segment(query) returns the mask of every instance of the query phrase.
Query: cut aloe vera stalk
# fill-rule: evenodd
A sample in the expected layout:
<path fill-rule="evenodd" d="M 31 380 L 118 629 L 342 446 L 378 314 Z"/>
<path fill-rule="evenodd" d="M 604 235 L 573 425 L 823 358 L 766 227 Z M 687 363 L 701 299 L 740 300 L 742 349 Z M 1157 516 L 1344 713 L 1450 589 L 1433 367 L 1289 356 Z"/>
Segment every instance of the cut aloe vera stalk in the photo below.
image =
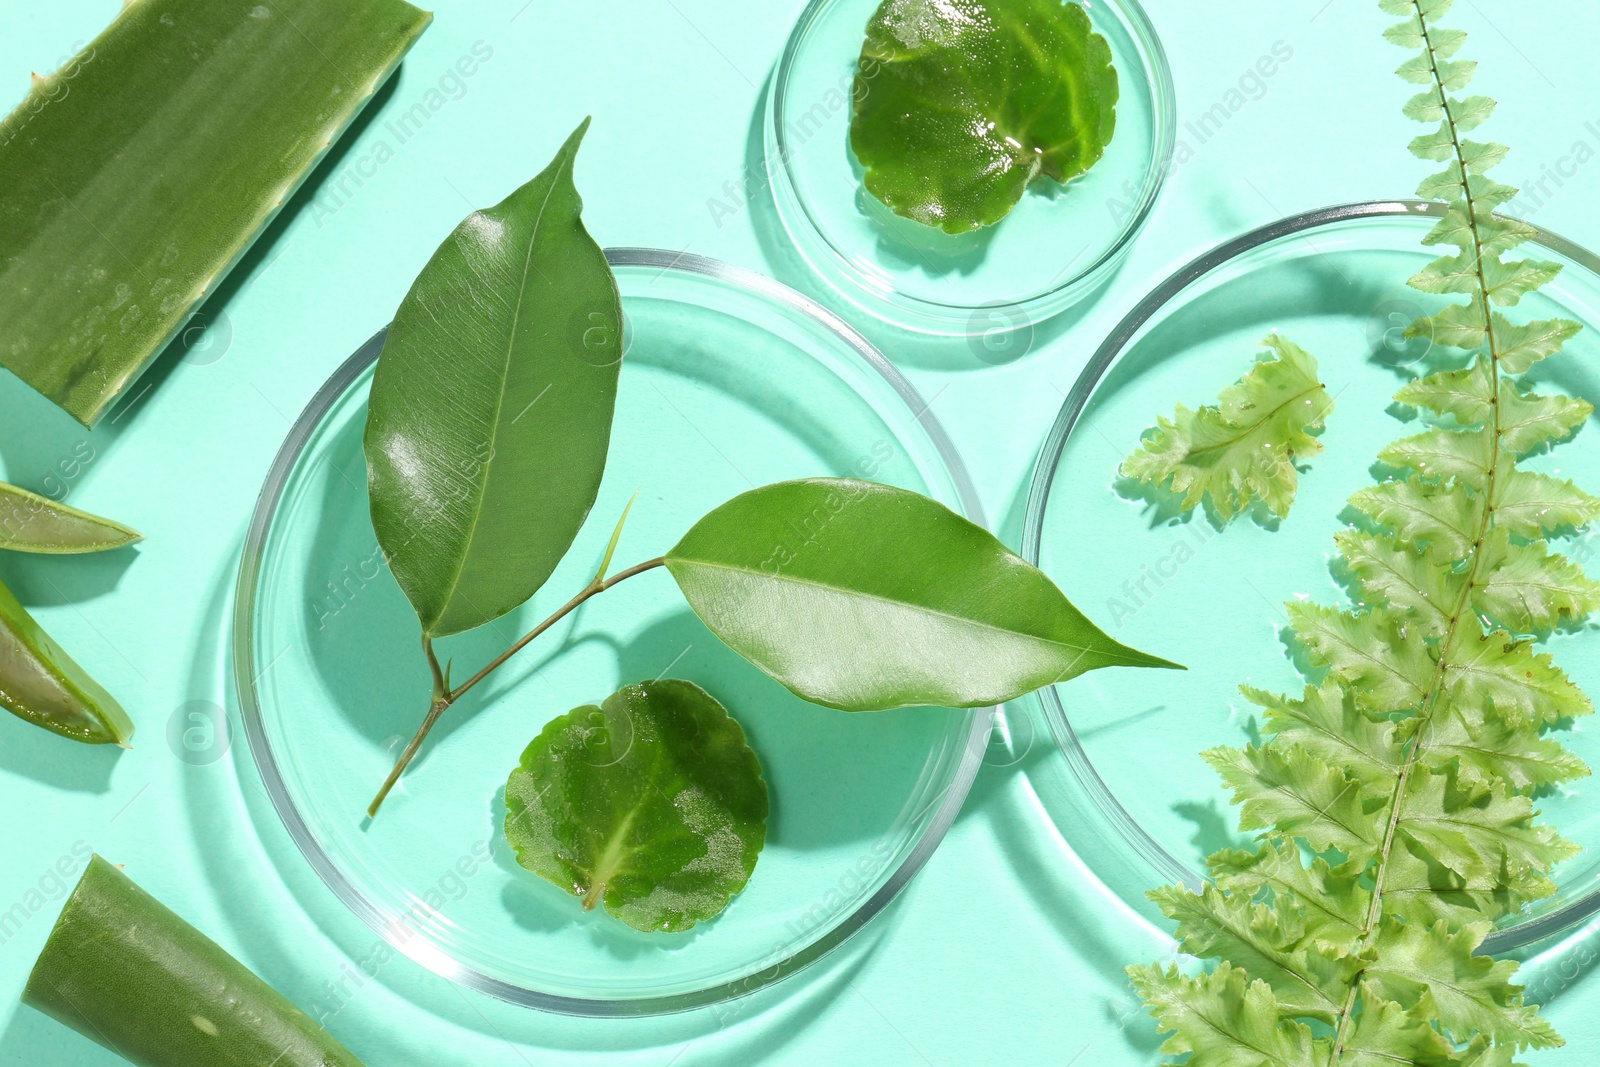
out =
<path fill-rule="evenodd" d="M 0 705 L 24 720 L 77 741 L 92 744 L 115 744 L 127 748 L 135 728 L 117 701 L 95 681 L 38 625 L 4 584 L 0 582 Z"/>
<path fill-rule="evenodd" d="M 136 0 L 62 69 L 37 80 L 26 98 L 0 128 L 0 363 L 86 425 L 92 425 L 187 321 L 382 83 L 432 17 L 400 0 Z"/>
<path fill-rule="evenodd" d="M 142 535 L 126 526 L 72 507 L 6 483 L 0 483 L 0 549 L 47 554 L 76 554 L 109 550 L 142 540 Z"/>
<path fill-rule="evenodd" d="M 360 1061 L 311 1019 L 234 958 L 139 887 L 115 866 L 95 855 L 64 909 L 27 981 L 23 1001 L 141 1067 L 362 1067 Z"/>

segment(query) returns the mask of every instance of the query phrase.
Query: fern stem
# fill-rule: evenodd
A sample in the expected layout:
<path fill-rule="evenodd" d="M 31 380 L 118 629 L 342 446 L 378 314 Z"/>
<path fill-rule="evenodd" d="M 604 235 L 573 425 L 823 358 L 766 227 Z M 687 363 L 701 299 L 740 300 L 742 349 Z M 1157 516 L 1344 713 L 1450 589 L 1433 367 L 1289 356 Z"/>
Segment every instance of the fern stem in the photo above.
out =
<path fill-rule="evenodd" d="M 1428 21 L 1417 0 L 1412 0 L 1443 112 L 1450 130 L 1474 252 L 1474 266 L 1478 284 L 1475 296 L 1484 321 L 1486 349 L 1491 363 L 1490 421 L 1483 431 L 1491 437 L 1482 508 L 1458 600 L 1438 645 L 1439 653 L 1428 687 L 1418 705 L 1419 724 L 1406 745 L 1406 757 L 1396 776 L 1384 837 L 1373 869 L 1373 888 L 1362 928 L 1361 949 L 1370 948 L 1382 916 L 1382 899 L 1391 852 L 1402 818 L 1403 802 L 1413 772 L 1427 744 L 1427 734 L 1448 671 L 1460 623 L 1469 607 L 1483 557 L 1482 546 L 1493 524 L 1494 503 L 1501 460 L 1500 353 L 1495 335 L 1488 282 L 1483 269 L 1484 246 L 1478 227 L 1477 207 L 1468 179 L 1467 163 L 1462 152 L 1462 139 L 1440 71 Z M 1339 1067 L 1348 1037 L 1363 970 L 1352 977 L 1346 1001 L 1338 1016 L 1328 1067 Z"/>

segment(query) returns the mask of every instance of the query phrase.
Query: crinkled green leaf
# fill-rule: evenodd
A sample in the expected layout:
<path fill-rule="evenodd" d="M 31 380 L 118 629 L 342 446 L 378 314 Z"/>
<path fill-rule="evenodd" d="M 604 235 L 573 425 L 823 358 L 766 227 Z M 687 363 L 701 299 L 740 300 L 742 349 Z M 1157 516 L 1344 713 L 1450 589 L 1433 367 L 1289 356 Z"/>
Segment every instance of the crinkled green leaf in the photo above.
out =
<path fill-rule="evenodd" d="M 1309 939 L 1303 914 L 1287 902 L 1253 902 L 1248 896 L 1228 893 L 1211 884 L 1197 894 L 1181 886 L 1161 887 L 1148 895 L 1176 925 L 1181 950 L 1202 959 L 1222 957 L 1271 986 L 1280 1005 L 1290 1014 L 1331 1022 L 1342 1006 L 1344 991 L 1363 966 L 1362 959 L 1340 954 Z"/>
<path fill-rule="evenodd" d="M 1201 754 L 1221 776 L 1241 808 L 1240 827 L 1246 830 L 1276 829 L 1281 835 L 1305 838 L 1317 852 L 1335 848 L 1349 855 L 1369 855 L 1375 851 L 1382 836 L 1363 807 L 1363 793 L 1358 781 L 1293 744 L 1210 749 Z"/>
<path fill-rule="evenodd" d="M 1495 497 L 1495 521 L 1517 536 L 1535 540 L 1545 534 L 1581 528 L 1600 517 L 1600 500 L 1579 489 L 1573 482 L 1549 475 L 1513 469 L 1498 481 Z"/>
<path fill-rule="evenodd" d="M 1392 781 L 1398 766 L 1396 759 L 1398 752 L 1392 722 L 1372 720 L 1358 708 L 1353 693 L 1331 679 L 1320 686 L 1306 686 L 1300 699 L 1290 699 L 1247 686 L 1240 687 L 1246 698 L 1265 710 L 1265 724 L 1278 741 L 1299 746 L 1311 755 L 1369 782 Z"/>
<path fill-rule="evenodd" d="M 1492 255 L 1484 255 L 1479 260 L 1485 291 L 1490 299 L 1498 306 L 1512 306 L 1518 303 L 1522 296 L 1545 285 L 1561 271 L 1563 265 L 1553 262 L 1526 259 L 1508 262 Z"/>
<path fill-rule="evenodd" d="M 1475 510 L 1471 498 L 1447 486 L 1432 484 L 1412 477 L 1387 481 L 1357 491 L 1350 499 L 1351 504 L 1381 525 L 1391 528 L 1403 543 L 1427 545 L 1440 559 L 1451 560 L 1463 558 L 1473 545 L 1476 535 Z"/>
<path fill-rule="evenodd" d="M 1442 1029 L 1456 1041 L 1467 1042 L 1479 1033 L 1519 1048 L 1550 1048 L 1563 1043 L 1548 1022 L 1539 1017 L 1536 1007 L 1522 1003 L 1521 988 L 1509 982 L 1517 964 L 1472 955 L 1487 930 L 1486 925 L 1452 931 L 1444 922 L 1427 928 L 1389 921 L 1383 925 L 1385 949 L 1365 973 L 1375 994 L 1408 1008 L 1429 996 Z"/>
<path fill-rule="evenodd" d="M 1441 920 L 1456 926 L 1501 919 L 1531 902 L 1549 897 L 1556 887 L 1541 871 L 1531 868 L 1512 869 L 1503 859 L 1498 867 L 1486 863 L 1466 877 L 1450 869 L 1416 843 L 1403 835 L 1398 836 L 1387 863 L 1383 907 L 1383 913 L 1425 927 Z"/>
<path fill-rule="evenodd" d="M 1415 707 L 1422 698 L 1433 672 L 1433 660 L 1423 643 L 1404 632 L 1401 620 L 1383 607 L 1357 613 L 1307 602 L 1295 602 L 1286 606 L 1295 636 L 1319 666 L 1328 668 L 1332 674 L 1350 687 L 1363 709 L 1380 715 Z"/>
<path fill-rule="evenodd" d="M 1449 619 L 1458 604 L 1462 580 L 1460 575 L 1413 547 L 1399 544 L 1393 535 L 1347 530 L 1335 534 L 1335 541 L 1346 566 L 1358 577 L 1367 600 L 1409 612 L 1407 627 L 1431 637 L 1441 636 L 1447 630 Z"/>
<path fill-rule="evenodd" d="M 1487 575 L 1472 587 L 1472 607 L 1519 633 L 1543 633 L 1569 620 L 1583 620 L 1600 608 L 1600 584 L 1589 579 L 1578 566 L 1559 555 L 1550 553 L 1545 542 L 1513 543 L 1503 527 L 1496 527 L 1485 540 L 1480 571 Z"/>
<path fill-rule="evenodd" d="M 1493 460 L 1493 441 L 1488 435 L 1476 430 L 1464 431 L 1435 427 L 1421 433 L 1398 440 L 1380 450 L 1378 457 L 1380 461 L 1398 469 L 1410 469 L 1425 477 L 1443 480 L 1454 478 L 1475 489 L 1485 486 L 1487 471 Z"/>
<path fill-rule="evenodd" d="M 1485 632 L 1464 615 L 1445 661 L 1444 682 L 1456 704 L 1484 708 L 1492 704 L 1499 713 L 1515 724 L 1544 723 L 1587 715 L 1593 710 L 1589 700 L 1552 661 L 1550 654 L 1536 652 L 1530 642 L 1499 631 Z"/>
<path fill-rule="evenodd" d="M 1501 445 L 1508 452 L 1520 458 L 1547 443 L 1565 440 L 1578 430 L 1593 412 L 1593 406 L 1586 401 L 1559 395 L 1544 395 L 1521 391 L 1509 382 L 1499 395 Z"/>
<path fill-rule="evenodd" d="M 1442 773 L 1454 763 L 1465 780 L 1498 781 L 1521 793 L 1542 787 L 1587 776 L 1589 771 L 1583 761 L 1556 741 L 1523 727 L 1515 726 L 1491 710 L 1480 716 L 1451 705 L 1433 715 L 1422 755 L 1424 765 Z"/>
<path fill-rule="evenodd" d="M 760 767 L 739 726 L 710 694 L 687 681 L 666 679 L 626 686 L 597 706 L 585 705 L 550 721 L 527 748 L 506 786 L 505 836 L 522 866 L 580 899 L 586 909 L 602 903 L 608 913 L 641 931 L 682 931 L 718 914 L 746 884 L 765 840 L 768 798 Z"/>
<path fill-rule="evenodd" d="M 1371 983 L 1360 983 L 1359 1009 L 1341 1061 L 1344 1067 L 1457 1067 L 1454 1047 L 1433 1026 L 1434 1009 L 1431 999 L 1423 994 L 1409 1011 L 1397 1003 L 1386 1000 L 1375 991 Z"/>
<path fill-rule="evenodd" d="M 1261 342 L 1275 357 L 1258 361 L 1244 377 L 1221 392 L 1217 404 L 1190 410 L 1179 404 L 1172 419 L 1161 418 L 1121 466 L 1120 474 L 1180 493 L 1184 510 L 1195 508 L 1208 496 L 1219 517 L 1226 521 L 1259 498 L 1278 517 L 1287 515 L 1297 487 L 1296 461 L 1320 452 L 1322 446 L 1310 431 L 1320 428 L 1333 403 L 1319 379 L 1315 359 L 1301 347 L 1274 333 Z"/>
<path fill-rule="evenodd" d="M 1401 388 L 1395 398 L 1438 422 L 1383 449 L 1381 461 L 1408 473 L 1355 493 L 1350 502 L 1365 520 L 1335 536 L 1342 567 L 1356 579 L 1357 611 L 1291 603 L 1291 626 L 1311 663 L 1328 677 L 1296 700 L 1245 691 L 1266 709 L 1259 745 L 1205 752 L 1241 806 L 1241 828 L 1266 831 L 1258 852 L 1220 852 L 1209 863 L 1214 884 L 1198 893 L 1156 894 L 1179 928 L 1183 948 L 1271 983 L 1256 995 L 1283 1015 L 1327 1024 L 1313 1044 L 1322 1067 L 1512 1067 L 1515 1050 L 1560 1045 L 1560 1039 L 1510 981 L 1517 964 L 1474 955 L 1490 925 L 1557 891 L 1550 872 L 1578 851 L 1539 818 L 1531 797 L 1590 772 L 1551 735 L 1591 704 L 1535 641 L 1600 607 L 1600 587 L 1542 538 L 1600 518 L 1600 502 L 1562 478 L 1518 470 L 1517 459 L 1574 435 L 1593 411 L 1586 401 L 1527 392 L 1511 377 L 1557 351 L 1580 327 L 1562 318 L 1517 325 L 1496 311 L 1552 280 L 1557 264 L 1498 257 L 1538 234 L 1526 223 L 1492 214 L 1517 192 L 1483 175 L 1506 154 L 1502 145 L 1460 139 L 1494 110 L 1488 98 L 1452 96 L 1473 74 L 1471 61 L 1450 61 L 1466 35 L 1432 23 L 1450 0 L 1378 0 L 1383 11 L 1403 17 L 1385 36 L 1418 52 L 1400 68 L 1401 77 L 1426 87 L 1405 105 L 1406 115 L 1435 127 L 1412 143 L 1414 154 L 1446 164 L 1418 188 L 1422 195 L 1451 201 L 1424 244 L 1456 246 L 1411 279 L 1414 288 L 1468 298 L 1415 321 L 1407 334 L 1475 353 L 1470 365 L 1428 375 Z M 1187 995 L 1212 1006 L 1216 990 L 1172 973 L 1143 982 L 1148 1001 Z M 1226 1030 L 1213 1036 L 1217 1065 L 1271 1062 Z M 1312 972 L 1306 939 L 1329 964 L 1359 958 L 1359 973 Z M 1344 1001 L 1329 1017 L 1326 1001 Z"/>
<path fill-rule="evenodd" d="M 1474 351 L 1485 343 L 1488 331 L 1480 308 L 1476 302 L 1467 304 L 1451 304 L 1435 314 L 1417 319 L 1406 327 L 1405 334 L 1408 338 L 1422 338 L 1434 344 Z"/>
<path fill-rule="evenodd" d="M 868 24 L 856 76 L 850 145 L 863 167 L 866 189 L 899 214 L 954 235 L 998 222 L 1019 201 L 1029 183 L 1039 176 L 1063 183 L 1087 170 L 1102 156 L 1114 130 L 1118 83 L 1108 43 L 1093 31 L 1084 6 L 1060 0 L 884 0 Z"/>
<path fill-rule="evenodd" d="M 1493 408 L 1496 382 L 1493 376 L 1492 361 L 1481 355 L 1466 368 L 1439 372 L 1423 378 L 1415 379 L 1400 388 L 1393 397 L 1400 403 L 1453 417 L 1462 427 L 1479 425 L 1490 416 Z"/>
<path fill-rule="evenodd" d="M 1257 852 L 1222 850 L 1208 858 L 1208 869 L 1216 886 L 1254 897 L 1266 889 L 1274 899 L 1290 898 L 1302 908 L 1308 934 L 1336 943 L 1350 940 L 1358 936 L 1369 905 L 1370 893 L 1362 884 L 1359 869 L 1353 873 L 1347 864 L 1336 869 L 1320 856 L 1307 863 L 1302 860 L 1300 848 L 1293 841 L 1279 837 L 1265 842 Z"/>
<path fill-rule="evenodd" d="M 1489 783 L 1464 781 L 1451 769 L 1439 774 L 1421 768 L 1411 775 L 1401 809 L 1400 833 L 1421 846 L 1429 855 L 1462 876 L 1493 871 L 1503 860 L 1513 868 L 1529 868 L 1543 873 L 1578 851 L 1575 846 L 1561 838 L 1547 825 L 1534 825 L 1532 802 L 1523 795 L 1506 792 Z"/>
<path fill-rule="evenodd" d="M 1571 320 L 1558 318 L 1518 324 L 1511 322 L 1498 312 L 1492 317 L 1501 367 L 1506 373 L 1516 374 L 1524 372 L 1537 362 L 1557 353 L 1566 341 L 1575 336 L 1582 328 L 1580 324 Z"/>
<path fill-rule="evenodd" d="M 1261 981 L 1251 981 L 1243 969 L 1223 962 L 1214 972 L 1191 977 L 1183 975 L 1174 965 L 1166 969 L 1144 966 L 1128 967 L 1128 975 L 1162 1032 L 1172 1032 L 1160 1049 L 1165 1055 L 1187 1055 L 1187 1067 L 1325 1067 L 1326 1050 L 1313 1040 L 1305 1024 L 1280 1021 L 1281 1009 L 1268 984 Z"/>

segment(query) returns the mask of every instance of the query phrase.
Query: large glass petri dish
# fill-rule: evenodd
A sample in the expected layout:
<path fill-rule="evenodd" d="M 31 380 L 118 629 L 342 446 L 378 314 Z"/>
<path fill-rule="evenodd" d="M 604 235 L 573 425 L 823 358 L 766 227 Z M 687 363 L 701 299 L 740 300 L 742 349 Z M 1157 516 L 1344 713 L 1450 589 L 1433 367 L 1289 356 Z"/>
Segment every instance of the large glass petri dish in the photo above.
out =
<path fill-rule="evenodd" d="M 424 710 L 430 683 L 418 649 L 419 624 L 378 552 L 368 513 L 361 435 L 380 332 L 335 372 L 295 423 L 268 475 L 247 535 L 237 586 L 233 656 L 244 731 L 270 799 L 305 858 L 338 897 L 398 951 L 457 983 L 518 1004 L 581 1015 L 636 1015 L 683 1010 L 755 991 L 817 960 L 878 914 L 920 867 L 953 821 L 981 761 L 991 712 L 926 708 L 851 715 L 805 704 L 722 645 L 694 616 L 664 571 L 642 575 L 593 600 L 502 668 L 482 699 L 454 706 L 375 821 L 363 819 L 365 806 Z M 529 606 L 481 629 L 446 641 L 458 672 L 485 662 L 589 581 L 622 506 L 638 491 L 613 569 L 660 554 L 709 508 L 756 485 L 797 476 L 848 475 L 903 485 L 975 517 L 976 500 L 956 452 L 911 386 L 857 333 L 796 293 L 751 272 L 680 252 L 609 250 L 626 314 L 624 362 L 608 469 L 592 516 L 568 557 Z M 772 799 L 767 843 L 747 887 L 720 916 L 683 934 L 640 934 L 519 868 L 501 835 L 504 780 L 545 721 L 639 679 L 688 677 L 719 697 L 743 726 L 761 761 Z"/>
<path fill-rule="evenodd" d="M 1429 346 L 1402 336 L 1408 321 L 1443 302 L 1407 288 L 1404 281 L 1436 255 L 1419 242 L 1444 210 L 1424 201 L 1390 201 L 1339 206 L 1288 218 L 1229 241 L 1178 270 L 1128 314 L 1099 348 L 1071 391 L 1041 451 L 1024 514 L 1023 555 L 1054 576 L 1070 575 L 1076 602 L 1120 641 L 1188 665 L 1187 672 L 1133 671 L 1108 684 L 1093 674 L 1039 695 L 1039 712 L 1060 745 L 1066 771 L 1046 788 L 1063 835 L 1114 892 L 1142 915 L 1157 915 L 1142 894 L 1159 883 L 1199 883 L 1205 857 L 1219 848 L 1248 845 L 1226 791 L 1197 753 L 1212 746 L 1245 744 L 1258 717 L 1237 686 L 1298 693 L 1304 683 L 1283 640 L 1285 600 L 1349 601 L 1328 567 L 1349 494 L 1372 481 L 1377 450 L 1408 431 L 1391 394 L 1423 364 Z M 1179 403 L 1204 404 L 1247 370 L 1267 332 L 1280 331 L 1313 353 L 1336 406 L 1321 437 L 1325 450 L 1307 462 L 1289 518 L 1266 525 L 1243 517 L 1220 529 L 1199 511 L 1182 517 L 1158 494 L 1149 500 L 1117 480 L 1117 467 L 1149 426 Z M 1543 817 L 1584 850 L 1555 872 L 1558 894 L 1506 919 L 1485 945 L 1496 953 L 1553 936 L 1600 910 L 1600 784 L 1586 778 L 1537 799 Z M 1526 254 L 1564 264 L 1559 277 L 1515 308 L 1516 321 L 1560 315 L 1588 325 L 1561 356 L 1537 367 L 1528 377 L 1596 403 L 1600 390 L 1600 258 L 1543 230 Z M 1584 691 L 1600 695 L 1600 628 L 1592 623 L 1546 641 L 1546 648 Z M 1600 451 L 1591 425 L 1575 439 L 1526 465 L 1600 488 Z M 1560 738 L 1592 766 L 1600 766 L 1600 731 L 1584 719 Z M 1566 538 L 1561 549 L 1592 568 L 1600 537 Z"/>
<path fill-rule="evenodd" d="M 898 216 L 866 191 L 849 140 L 854 78 L 866 28 L 880 0 L 811 0 L 794 27 L 769 87 L 764 139 L 768 175 L 777 212 L 797 250 L 816 273 L 845 299 L 876 317 L 912 331 L 945 336 L 984 336 L 996 330 L 1021 329 L 1057 313 L 1091 293 L 1122 260 L 1147 218 L 1171 166 L 1176 128 L 1174 93 L 1167 57 L 1138 0 L 1083 0 L 1092 25 L 1109 44 L 1120 82 L 1115 133 L 1103 157 L 1086 173 L 1063 186 L 1035 182 L 1012 211 L 996 225 L 955 237 Z"/>

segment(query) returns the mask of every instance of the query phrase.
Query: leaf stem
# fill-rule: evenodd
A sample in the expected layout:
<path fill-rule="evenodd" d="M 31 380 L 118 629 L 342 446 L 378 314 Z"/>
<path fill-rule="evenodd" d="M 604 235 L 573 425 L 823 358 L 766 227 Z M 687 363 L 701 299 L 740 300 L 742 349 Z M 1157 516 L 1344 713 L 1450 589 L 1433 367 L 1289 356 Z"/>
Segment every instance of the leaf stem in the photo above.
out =
<path fill-rule="evenodd" d="M 434 680 L 434 694 L 427 714 L 417 732 L 400 756 L 383 785 L 367 809 L 368 818 L 375 817 L 382 804 L 420 748 L 424 740 L 445 710 L 519 651 L 590 598 L 633 576 L 664 565 L 664 558 L 656 557 L 618 572 L 609 578 L 604 577 L 604 564 L 593 580 L 553 614 L 541 622 L 463 683 L 453 689 L 446 689 L 443 675 L 429 637 L 424 635 L 423 646 Z M 608 562 L 615 545 L 616 534 L 605 556 Z"/>
<path fill-rule="evenodd" d="M 1468 609 L 1483 557 L 1482 546 L 1493 524 L 1494 505 L 1501 458 L 1500 356 L 1483 265 L 1484 245 L 1478 230 L 1477 206 L 1468 181 L 1468 170 L 1461 146 L 1462 140 L 1440 72 L 1426 16 L 1413 0 L 1445 119 L 1449 123 L 1475 255 L 1474 262 L 1478 285 L 1475 296 L 1484 320 L 1486 349 L 1491 363 L 1490 421 L 1483 430 L 1490 438 L 1490 456 L 1476 534 L 1471 548 L 1458 600 L 1439 643 L 1439 656 L 1428 686 L 1419 703 L 1419 725 L 1407 743 L 1406 758 L 1396 776 L 1384 837 L 1375 863 L 1371 896 L 1362 929 L 1362 949 L 1371 946 L 1382 914 L 1382 900 L 1391 852 L 1402 819 L 1403 803 L 1410 778 L 1426 746 L 1426 736 L 1441 693 L 1461 621 Z M 1339 1065 L 1349 1034 L 1361 973 L 1352 976 L 1347 998 L 1338 1018 L 1328 1067 Z"/>

